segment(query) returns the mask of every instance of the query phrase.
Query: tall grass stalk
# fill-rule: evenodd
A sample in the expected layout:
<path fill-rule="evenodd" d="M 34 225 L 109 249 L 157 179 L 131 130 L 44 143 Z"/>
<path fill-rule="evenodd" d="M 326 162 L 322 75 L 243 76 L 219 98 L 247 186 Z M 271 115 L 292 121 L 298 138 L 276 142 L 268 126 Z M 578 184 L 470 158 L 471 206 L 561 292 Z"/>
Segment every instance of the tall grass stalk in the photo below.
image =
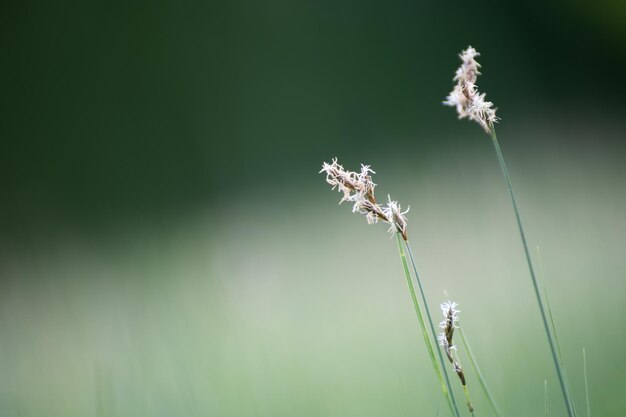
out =
<path fill-rule="evenodd" d="M 434 369 L 440 382 L 442 391 L 452 414 L 457 417 L 460 417 L 456 402 L 453 396 L 445 369 L 438 364 L 434 352 L 433 343 L 429 336 L 419 304 L 411 276 L 407 261 L 402 238 L 400 234 L 396 233 L 397 242 L 400 256 L 407 284 L 413 304 L 430 358 Z M 429 309 L 425 305 L 427 313 Z M 442 354 L 437 350 L 440 355 Z"/>
<path fill-rule="evenodd" d="M 585 391 L 586 401 L 586 405 L 587 417 L 591 417 L 590 409 L 589 392 L 588 386 L 587 367 L 586 354 L 586 350 L 584 347 L 582 351 L 583 353 L 583 361 L 584 381 Z"/>
<path fill-rule="evenodd" d="M 418 273 L 416 264 L 411 247 L 407 239 L 405 242 L 409 255 L 420 293 L 429 324 L 433 340 L 437 341 L 437 333 L 435 329 L 431 314 L 428 307 L 424 290 Z M 441 350 L 437 347 L 438 358 L 445 380 L 456 415 L 459 416 L 459 413 L 455 398 L 451 388 L 451 384 L 446 369 L 446 365 Z"/>
<path fill-rule="evenodd" d="M 555 342 L 550 331 L 546 314 L 532 262 L 522 222 L 512 185 L 507 167 L 501 151 L 494 127 L 492 125 L 491 132 L 492 142 L 503 174 L 505 178 L 513 207 L 517 224 L 532 282 L 535 294 L 539 307 L 544 328 L 548 341 L 563 397 L 569 417 L 574 417 L 575 415 L 572 405 L 571 396 L 565 382 L 564 373 L 561 364 L 558 359 Z"/>
<path fill-rule="evenodd" d="M 496 417 L 501 417 L 501 413 L 490 390 L 474 356 L 472 351 L 466 338 L 461 326 L 458 330 L 461 337 L 462 342 L 469 358 L 473 369 L 478 378 L 479 382 L 488 401 Z"/>
<path fill-rule="evenodd" d="M 567 390 L 571 393 L 569 386 L 569 378 L 566 370 L 564 366 L 564 362 L 559 340 L 557 335 L 556 328 L 548 295 L 547 290 L 543 282 L 542 285 L 548 313 L 550 321 L 551 329 L 556 344 L 557 352 L 559 357 L 559 361 L 563 369 L 564 375 L 564 380 Z M 571 395 L 569 399 L 573 411 L 575 416 L 577 415 L 575 404 Z"/>
<path fill-rule="evenodd" d="M 547 384 L 547 380 L 544 380 L 544 413 L 545 417 L 547 417 L 549 416 L 548 407 L 548 397 Z"/>
<path fill-rule="evenodd" d="M 571 393 L 568 375 L 564 365 L 564 361 L 557 332 L 548 292 L 545 283 L 545 271 L 543 267 L 543 262 L 541 254 L 541 250 L 539 246 L 537 246 L 537 255 L 540 274 L 538 278 L 542 280 L 541 286 L 542 284 L 543 295 L 545 300 L 552 333 L 556 346 L 560 364 L 563 370 L 565 380 L 566 388 L 570 396 L 569 400 L 575 416 L 577 416 L 576 408 Z"/>

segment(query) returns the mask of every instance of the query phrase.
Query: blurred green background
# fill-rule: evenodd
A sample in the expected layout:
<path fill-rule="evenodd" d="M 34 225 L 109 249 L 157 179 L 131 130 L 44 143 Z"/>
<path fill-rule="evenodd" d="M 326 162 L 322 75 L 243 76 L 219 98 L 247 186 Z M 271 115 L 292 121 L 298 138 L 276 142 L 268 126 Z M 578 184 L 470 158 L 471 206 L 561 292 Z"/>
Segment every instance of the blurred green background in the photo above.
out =
<path fill-rule="evenodd" d="M 446 291 L 461 305 L 461 322 L 500 407 L 507 416 L 543 415 L 545 379 L 551 416 L 565 416 L 506 190 L 489 139 L 476 124 L 457 120 L 453 110 L 440 105 L 450 89 L 460 50 L 471 44 L 482 53 L 479 86 L 499 109 L 498 134 L 516 187 L 531 246 L 541 246 L 540 277 L 548 288 L 578 413 L 585 415 L 581 348 L 587 348 L 591 409 L 593 416 L 623 415 L 626 330 L 623 325 L 626 263 L 625 114 L 626 6 L 619 2 L 460 2 L 284 1 L 216 2 L 102 2 L 18 3 L 2 5 L 0 171 L 0 416 L 425 416 L 448 415 L 411 307 L 395 245 L 382 225 L 368 226 L 332 193 L 317 171 L 335 155 L 349 169 L 372 163 L 381 200 L 387 193 L 410 207 L 409 232 L 434 314 Z M 478 416 L 491 415 L 464 353 L 460 350 Z"/>

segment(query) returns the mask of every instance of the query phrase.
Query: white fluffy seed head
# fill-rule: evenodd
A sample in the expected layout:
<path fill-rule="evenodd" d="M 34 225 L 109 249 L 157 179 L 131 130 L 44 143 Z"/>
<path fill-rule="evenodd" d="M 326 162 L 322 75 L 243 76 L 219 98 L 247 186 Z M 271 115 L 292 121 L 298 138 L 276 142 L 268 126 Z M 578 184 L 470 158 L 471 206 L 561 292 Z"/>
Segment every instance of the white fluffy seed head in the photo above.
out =
<path fill-rule="evenodd" d="M 361 172 L 346 171 L 338 162 L 337 158 L 333 158 L 331 163 L 324 162 L 320 173 L 326 173 L 326 182 L 331 185 L 333 189 L 337 188 L 339 192 L 343 193 L 340 203 L 348 201 L 353 203 L 352 211 L 355 213 L 365 214 L 368 224 L 376 223 L 380 220 L 390 224 L 390 232 L 394 233 L 397 232 L 401 234 L 404 240 L 408 239 L 406 230 L 407 228 L 407 221 L 405 215 L 409 210 L 402 211 L 398 202 L 392 200 L 388 196 L 388 204 L 381 207 L 377 202 L 374 196 L 374 190 L 376 185 L 372 180 L 371 174 L 376 173 L 367 165 L 361 165 Z"/>
<path fill-rule="evenodd" d="M 456 71 L 453 79 L 456 83 L 453 89 L 442 104 L 455 108 L 460 119 L 465 118 L 476 121 L 488 133 L 492 132 L 494 123 L 497 123 L 499 119 L 496 115 L 496 110 L 493 106 L 493 103 L 485 100 L 485 94 L 478 91 L 476 84 L 477 78 L 481 73 L 479 72 L 480 64 L 474 59 L 480 55 L 474 48 L 470 46 L 459 55 L 462 62 L 461 66 Z"/>

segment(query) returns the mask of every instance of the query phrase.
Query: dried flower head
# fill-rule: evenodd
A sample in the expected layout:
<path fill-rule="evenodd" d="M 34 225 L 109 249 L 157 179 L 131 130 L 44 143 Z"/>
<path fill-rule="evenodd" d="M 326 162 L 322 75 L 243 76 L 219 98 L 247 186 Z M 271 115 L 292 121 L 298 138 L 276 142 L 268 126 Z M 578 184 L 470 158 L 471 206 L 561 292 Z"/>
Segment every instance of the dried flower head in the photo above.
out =
<path fill-rule="evenodd" d="M 500 119 L 495 115 L 496 110 L 492 107 L 493 103 L 486 101 L 484 93 L 479 93 L 476 84 L 477 77 L 481 74 L 479 71 L 480 65 L 474 58 L 480 55 L 474 48 L 470 46 L 458 56 L 463 60 L 461 65 L 457 70 L 453 79 L 456 83 L 452 91 L 447 97 L 443 104 L 456 108 L 459 119 L 466 118 L 473 120 L 479 123 L 487 133 L 492 133 L 493 125 Z"/>
<path fill-rule="evenodd" d="M 333 158 L 331 164 L 324 162 L 321 172 L 326 172 L 326 181 L 331 185 L 333 190 L 337 188 L 339 192 L 344 193 L 339 205 L 344 201 L 350 201 L 352 193 L 369 194 L 373 195 L 376 184 L 372 183 L 370 173 L 376 173 L 368 166 L 362 165 L 360 173 L 353 172 L 345 170 L 342 165 L 338 164 L 337 158 Z"/>
<path fill-rule="evenodd" d="M 408 240 L 407 231 L 407 222 L 404 215 L 409 211 L 401 211 L 400 205 L 389 197 L 388 205 L 382 207 L 378 204 L 374 194 L 375 185 L 370 174 L 376 173 L 367 165 L 361 165 L 361 172 L 346 171 L 337 161 L 337 158 L 333 158 L 331 164 L 324 162 L 320 173 L 325 173 L 327 183 L 331 185 L 333 189 L 337 188 L 339 192 L 344 194 L 339 204 L 345 201 L 354 202 L 352 211 L 355 213 L 365 214 L 368 224 L 376 223 L 380 220 L 390 225 L 390 232 L 396 232 L 400 233 L 404 240 Z"/>
<path fill-rule="evenodd" d="M 455 328 L 458 328 L 458 314 L 461 312 L 455 308 L 459 305 L 453 301 L 442 302 L 440 306 L 444 319 L 440 324 L 440 328 L 444 331 L 438 335 L 438 343 L 443 347 L 450 362 L 453 366 L 453 369 L 458 376 L 464 388 L 466 394 L 468 407 L 470 412 L 474 410 L 470 400 L 466 385 L 466 381 L 463 370 L 458 360 L 455 356 L 456 348 L 452 343 Z"/>

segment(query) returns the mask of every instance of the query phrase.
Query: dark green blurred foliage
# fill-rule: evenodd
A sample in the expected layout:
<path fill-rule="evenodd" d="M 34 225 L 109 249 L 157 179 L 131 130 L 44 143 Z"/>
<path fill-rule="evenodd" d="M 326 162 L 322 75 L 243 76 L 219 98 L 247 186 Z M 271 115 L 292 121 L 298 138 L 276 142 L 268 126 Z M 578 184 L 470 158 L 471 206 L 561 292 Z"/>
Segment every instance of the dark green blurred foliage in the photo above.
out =
<path fill-rule="evenodd" d="M 172 214 L 178 216 L 198 204 L 217 203 L 222 196 L 240 192 L 288 175 L 300 182 L 320 160 L 339 153 L 358 163 L 382 143 L 393 149 L 455 146 L 439 139 L 438 134 L 469 134 L 471 127 L 454 121 L 453 113 L 439 105 L 449 89 L 459 50 L 471 44 L 481 51 L 484 74 L 479 85 L 500 108 L 504 127 L 526 119 L 546 120 L 564 111 L 596 112 L 619 117 L 624 111 L 622 74 L 626 61 L 626 45 L 623 26 L 624 6 L 617 2 L 593 3 L 414 2 L 236 1 L 232 2 L 30 3 L 3 5 L 2 20 L 2 157 L 2 228 L 17 233 L 54 227 L 83 229 L 123 221 L 131 222 Z"/>

